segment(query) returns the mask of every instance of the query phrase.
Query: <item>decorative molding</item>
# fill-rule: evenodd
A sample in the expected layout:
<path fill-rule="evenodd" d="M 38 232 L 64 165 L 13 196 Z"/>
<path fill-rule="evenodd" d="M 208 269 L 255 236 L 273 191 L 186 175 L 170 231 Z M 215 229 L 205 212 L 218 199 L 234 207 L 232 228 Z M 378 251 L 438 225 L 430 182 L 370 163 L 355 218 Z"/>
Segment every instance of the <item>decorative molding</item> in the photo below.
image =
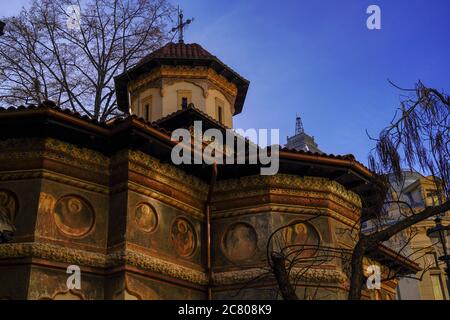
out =
<path fill-rule="evenodd" d="M 355 221 L 344 216 L 343 215 L 328 208 L 318 208 L 294 205 L 285 205 L 273 204 L 269 203 L 262 206 L 258 205 L 227 210 L 225 211 L 219 211 L 213 212 L 212 217 L 213 220 L 225 218 L 235 217 L 243 215 L 247 215 L 263 213 L 273 213 L 273 212 L 294 214 L 311 215 L 316 215 L 319 213 L 329 217 L 333 218 L 337 221 L 344 223 L 346 225 L 359 230 L 359 226 L 355 225 Z"/>
<path fill-rule="evenodd" d="M 165 203 L 178 209 L 184 212 L 192 215 L 198 218 L 202 219 L 204 218 L 204 214 L 200 207 L 196 208 L 174 198 L 168 196 L 164 194 L 151 189 L 132 182 L 129 182 L 124 185 L 119 186 L 119 187 L 114 189 L 114 192 L 117 192 L 121 190 L 129 190 L 146 196 Z"/>
<path fill-rule="evenodd" d="M 0 171 L 0 181 L 24 180 L 27 179 L 45 179 L 61 183 L 67 185 L 90 191 L 103 194 L 109 194 L 109 188 L 95 183 L 89 182 L 82 180 L 69 176 L 58 173 L 52 172 L 45 169 L 38 169 L 34 170 L 8 171 Z"/>
<path fill-rule="evenodd" d="M 83 148 L 51 138 L 16 138 L 4 140 L 0 142 L 0 161 L 12 162 L 11 161 L 25 162 L 29 159 L 51 159 L 75 167 L 103 174 L 109 174 L 109 158 L 100 153 L 87 148 Z"/>
<path fill-rule="evenodd" d="M 44 243 L 9 243 L 0 245 L 0 259 L 15 258 L 37 258 L 57 262 L 97 268 L 108 268 L 126 264 L 137 267 L 144 270 L 162 274 L 163 275 L 194 283 L 203 285 L 207 284 L 207 276 L 204 272 L 183 266 L 164 260 L 130 250 L 120 250 L 106 255 L 101 253 L 87 251 L 50 244 Z"/>
<path fill-rule="evenodd" d="M 235 179 L 220 181 L 216 185 L 212 203 L 214 208 L 213 217 L 215 219 L 262 212 L 275 212 L 316 214 L 320 212 L 353 227 L 360 214 L 361 208 L 361 200 L 358 195 L 346 189 L 341 185 L 325 178 L 311 177 L 301 177 L 283 174 L 272 176 L 251 176 Z M 261 203 L 255 203 L 255 197 L 261 197 Z M 230 206 L 230 202 L 236 204 L 234 207 Z M 329 205 L 323 203 L 329 200 Z"/>
<path fill-rule="evenodd" d="M 361 209 L 362 205 L 360 197 L 355 193 L 346 189 L 338 183 L 327 178 L 313 177 L 300 177 L 295 175 L 281 174 L 271 176 L 257 175 L 243 177 L 239 179 L 231 179 L 218 182 L 215 188 L 215 194 L 213 197 L 213 202 L 222 201 L 239 198 L 270 193 L 276 193 L 288 195 L 294 195 L 305 196 L 302 192 L 307 192 L 310 197 L 319 197 L 323 198 L 323 194 L 329 194 L 331 198 L 336 197 L 336 202 L 340 203 L 344 206 L 354 210 Z"/>
<path fill-rule="evenodd" d="M 158 160 L 142 152 L 138 151 L 126 150 L 114 157 L 114 163 L 124 161 L 128 161 L 129 169 L 170 186 L 176 186 L 176 189 L 195 198 L 203 200 L 206 196 L 208 188 L 207 184 L 200 180 L 200 179 L 186 173 L 173 165 L 162 163 Z"/>
<path fill-rule="evenodd" d="M 74 264 L 98 268 L 109 268 L 125 264 L 156 273 L 197 284 L 204 285 L 208 284 L 208 277 L 206 272 L 186 267 L 158 258 L 130 250 L 120 250 L 106 255 L 101 253 L 91 252 L 49 244 L 41 243 L 9 243 L 0 245 L 0 259 L 29 257 L 70 264 Z M 259 268 L 253 268 L 234 271 L 221 272 L 213 274 L 213 283 L 217 285 L 235 284 L 253 280 L 265 273 L 269 274 L 267 269 Z M 335 270 L 323 269 L 310 269 L 306 272 L 301 269 L 304 274 L 300 280 L 314 282 L 344 282 L 348 279 L 343 272 Z M 290 272 L 295 276 L 297 269 L 294 269 Z"/>
<path fill-rule="evenodd" d="M 346 283 L 349 279 L 342 271 L 330 269 L 316 269 L 310 268 L 305 272 L 305 268 L 294 268 L 291 271 L 291 278 L 295 278 L 298 273 L 299 277 L 297 280 L 310 282 L 321 283 L 338 283 L 342 284 Z"/>
<path fill-rule="evenodd" d="M 342 272 L 337 270 L 323 269 L 308 269 L 306 272 L 304 268 L 293 268 L 290 274 L 290 278 L 293 280 L 320 283 L 344 283 L 348 281 L 348 277 Z M 249 283 L 253 280 L 259 280 L 266 275 L 268 277 L 273 277 L 273 275 L 268 269 L 260 268 L 253 268 L 249 269 L 223 272 L 213 274 L 213 285 L 226 285 L 242 283 Z M 301 275 L 297 280 L 295 278 L 297 274 Z"/>
<path fill-rule="evenodd" d="M 126 264 L 145 270 L 186 281 L 197 284 L 206 285 L 208 281 L 207 274 L 204 272 L 183 266 L 164 260 L 155 257 L 129 250 L 122 250 L 114 253 L 108 254 L 106 267 L 113 267 L 119 265 Z"/>
<path fill-rule="evenodd" d="M 0 245 L 0 259 L 13 258 L 38 258 L 56 262 L 60 262 L 101 268 L 105 266 L 107 257 L 103 254 L 94 252 L 89 252 L 82 250 L 44 243 L 26 242 L 28 243 L 8 243 Z"/>
<path fill-rule="evenodd" d="M 132 82 L 128 85 L 128 89 L 131 93 L 136 90 L 140 90 L 144 86 L 151 85 L 153 88 L 155 85 L 155 81 L 162 79 L 165 80 L 162 82 L 170 81 L 171 79 L 203 81 L 208 83 L 208 91 L 210 86 L 212 86 L 218 89 L 226 96 L 228 100 L 233 101 L 237 95 L 238 88 L 235 84 L 230 82 L 224 77 L 220 75 L 215 71 L 209 68 L 201 67 L 173 66 L 162 66 L 155 69 L 138 80 Z M 165 84 L 161 83 L 161 87 Z"/>
<path fill-rule="evenodd" d="M 66 289 L 68 290 L 60 291 L 62 290 L 57 290 L 50 296 L 42 296 L 36 299 L 43 300 L 58 300 L 57 297 L 63 297 L 67 298 L 68 297 L 70 299 L 61 299 L 64 300 L 74 300 L 73 298 L 77 298 L 76 300 L 86 300 L 86 298 L 81 291 L 70 289 Z"/>

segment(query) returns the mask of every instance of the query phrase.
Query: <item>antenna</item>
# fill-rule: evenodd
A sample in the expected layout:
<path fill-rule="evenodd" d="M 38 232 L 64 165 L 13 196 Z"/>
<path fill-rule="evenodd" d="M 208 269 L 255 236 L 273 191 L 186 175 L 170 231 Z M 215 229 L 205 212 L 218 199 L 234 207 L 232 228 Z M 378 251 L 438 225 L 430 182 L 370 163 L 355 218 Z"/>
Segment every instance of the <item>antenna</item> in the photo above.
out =
<path fill-rule="evenodd" d="M 296 124 L 295 133 L 296 135 L 304 133 L 304 129 L 301 117 L 297 115 L 296 118 Z"/>

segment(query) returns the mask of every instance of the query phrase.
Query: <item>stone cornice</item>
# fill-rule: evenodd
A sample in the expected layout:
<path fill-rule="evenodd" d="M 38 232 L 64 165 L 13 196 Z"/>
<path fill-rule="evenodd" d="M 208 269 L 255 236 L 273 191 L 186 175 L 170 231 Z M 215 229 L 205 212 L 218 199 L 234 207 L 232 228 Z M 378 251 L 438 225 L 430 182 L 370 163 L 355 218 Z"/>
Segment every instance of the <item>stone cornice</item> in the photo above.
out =
<path fill-rule="evenodd" d="M 205 285 L 208 283 L 208 277 L 206 272 L 189 268 L 184 266 L 142 253 L 137 252 L 129 249 L 116 251 L 109 254 L 105 254 L 64 247 L 56 245 L 44 243 L 10 243 L 0 245 L 0 259 L 21 258 L 36 258 L 56 262 L 103 269 L 123 265 L 130 265 L 146 271 L 149 271 L 189 282 L 196 284 Z M 253 280 L 269 271 L 263 268 L 253 268 L 243 270 L 223 272 L 213 274 L 213 284 L 220 285 L 225 285 L 236 284 Z M 328 269 L 309 269 L 298 280 L 303 281 L 314 282 L 341 283 L 347 281 L 347 277 L 342 272 Z M 290 272 L 294 277 L 299 272 L 303 273 L 303 269 L 295 269 Z"/>
<path fill-rule="evenodd" d="M 95 192 L 103 194 L 109 194 L 109 188 L 98 184 L 93 183 L 78 179 L 73 177 L 53 172 L 43 169 L 38 169 L 36 170 L 5 171 L 0 172 L 0 181 L 20 180 L 27 179 L 45 179 L 57 182 L 86 190 Z"/>
<path fill-rule="evenodd" d="M 192 80 L 195 79 L 206 80 L 222 91 L 226 95 L 235 98 L 238 92 L 236 85 L 230 82 L 224 77 L 218 74 L 214 70 L 203 67 L 199 67 L 193 68 L 185 66 L 162 66 L 154 70 L 139 80 L 131 82 L 128 88 L 129 91 L 139 90 L 140 87 L 147 85 L 158 80 L 175 78 Z"/>
<path fill-rule="evenodd" d="M 170 205 L 180 210 L 202 219 L 204 218 L 203 211 L 199 208 L 194 207 L 167 195 L 132 182 L 128 182 L 127 184 L 122 186 L 121 188 L 123 190 L 127 189 L 133 191 L 137 193 L 142 194 Z M 113 191 L 116 192 L 120 190 L 118 187 Z"/>
<path fill-rule="evenodd" d="M 0 142 L 0 161 L 14 161 L 25 162 L 30 159 L 49 159 L 73 166 L 78 168 L 103 174 L 109 174 L 109 158 L 100 153 L 87 148 L 80 148 L 74 145 L 70 144 L 51 138 L 20 138 L 4 140 Z"/>
<path fill-rule="evenodd" d="M 203 199 L 206 195 L 208 188 L 207 184 L 195 177 L 186 173 L 173 165 L 162 163 L 158 160 L 144 153 L 137 151 L 126 150 L 114 156 L 113 165 L 127 161 L 129 169 L 153 179 L 171 186 L 176 186 L 176 189 L 181 191 L 197 199 Z"/>
<path fill-rule="evenodd" d="M 344 273 L 337 270 L 323 269 L 315 269 L 311 268 L 307 270 L 303 268 L 293 268 L 290 273 L 291 280 L 321 283 L 344 283 L 349 280 Z M 253 268 L 251 269 L 244 269 L 242 270 L 214 273 L 213 280 L 214 285 L 226 285 L 250 282 L 256 280 L 261 280 L 264 276 L 273 277 L 273 275 L 268 269 L 260 268 Z M 298 275 L 297 279 L 294 278 Z"/>
<path fill-rule="evenodd" d="M 342 214 L 328 208 L 319 208 L 302 206 L 294 205 L 288 205 L 272 204 L 267 204 L 248 207 L 244 207 L 223 211 L 214 211 L 212 215 L 212 219 L 217 219 L 233 217 L 244 215 L 263 213 L 268 213 L 266 212 L 275 213 L 275 212 L 282 213 L 303 214 L 310 215 L 316 215 L 319 213 L 333 218 L 353 228 L 359 229 L 358 225 L 355 225 L 355 220 L 348 218 Z"/>
<path fill-rule="evenodd" d="M 239 179 L 232 179 L 218 182 L 215 188 L 215 194 L 213 197 L 213 202 L 218 201 L 225 201 L 230 199 L 234 199 L 245 196 L 256 195 L 270 192 L 275 193 L 279 192 L 284 194 L 301 195 L 301 191 L 308 191 L 310 195 L 317 197 L 325 194 L 329 194 L 335 197 L 340 198 L 342 202 L 351 207 L 361 209 L 362 205 L 361 200 L 357 194 L 344 188 L 343 186 L 336 182 L 325 178 L 315 177 L 300 177 L 293 175 L 281 174 L 270 176 L 266 176 L 260 175 L 243 177 Z"/>

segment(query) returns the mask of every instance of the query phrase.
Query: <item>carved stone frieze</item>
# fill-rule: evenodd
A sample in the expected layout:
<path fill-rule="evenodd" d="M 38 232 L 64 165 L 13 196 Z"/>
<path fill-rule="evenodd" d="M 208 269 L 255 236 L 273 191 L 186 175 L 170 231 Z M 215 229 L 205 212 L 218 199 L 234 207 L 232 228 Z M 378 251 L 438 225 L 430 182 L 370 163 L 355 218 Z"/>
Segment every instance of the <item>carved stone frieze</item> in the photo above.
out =
<path fill-rule="evenodd" d="M 86 148 L 82 148 L 51 138 L 18 138 L 5 140 L 0 142 L 0 161 L 12 161 L 25 162 L 31 159 L 37 159 L 44 158 L 53 160 L 76 167 L 105 174 L 109 173 L 109 158 L 98 152 Z"/>
<path fill-rule="evenodd" d="M 206 195 L 208 188 L 207 184 L 203 182 L 199 179 L 193 176 L 188 174 L 172 165 L 163 163 L 156 159 L 148 155 L 138 151 L 129 151 L 128 154 L 119 155 L 123 158 L 126 157 L 129 162 L 129 169 L 160 182 L 167 184 L 193 197 L 203 199 Z M 119 159 L 115 159 L 117 162 Z"/>
<path fill-rule="evenodd" d="M 152 256 L 130 250 L 120 250 L 106 255 L 101 253 L 91 252 L 49 244 L 39 243 L 12 243 L 0 245 L 0 259 L 27 257 L 45 259 L 50 261 L 67 263 L 99 268 L 113 267 L 126 264 L 148 271 L 157 273 L 196 284 L 205 285 L 208 283 L 208 277 L 206 273 L 202 271 L 187 267 Z M 262 268 L 254 268 L 235 271 L 221 272 L 213 274 L 213 283 L 222 285 L 227 284 L 235 284 L 254 279 L 266 273 L 269 274 L 267 269 Z M 347 281 L 345 274 L 337 270 L 321 269 L 311 269 L 306 272 L 302 271 L 303 274 L 300 280 L 314 282 L 326 282 L 328 283 L 337 282 L 341 283 Z M 298 272 L 294 269 L 290 272 L 295 276 Z"/>
<path fill-rule="evenodd" d="M 237 89 L 236 85 L 230 82 L 224 77 L 218 74 L 214 70 L 203 67 L 199 67 L 193 68 L 185 66 L 162 66 L 147 74 L 139 80 L 130 83 L 128 90 L 131 92 L 137 90 L 142 87 L 152 83 L 154 84 L 156 80 L 163 79 L 167 81 L 174 78 L 176 79 L 204 81 L 207 81 L 208 88 L 213 86 L 217 88 L 227 96 L 230 97 L 236 97 L 237 93 Z"/>
<path fill-rule="evenodd" d="M 218 182 L 215 188 L 216 192 L 212 201 L 226 201 L 226 200 L 263 194 L 269 192 L 290 195 L 305 195 L 300 192 L 307 192 L 310 197 L 323 197 L 325 193 L 331 197 L 335 197 L 337 202 L 338 201 L 347 207 L 352 207 L 355 209 L 360 209 L 362 205 L 361 200 L 357 194 L 344 188 L 343 186 L 336 182 L 325 178 L 315 177 L 301 177 L 293 175 L 283 174 L 279 174 L 271 176 L 258 175 L 243 177 L 239 179 L 231 179 Z"/>
<path fill-rule="evenodd" d="M 46 179 L 86 190 L 104 194 L 109 194 L 109 188 L 101 185 L 77 179 L 76 178 L 49 171 L 44 169 L 39 169 L 37 170 L 9 171 L 0 172 L 0 181 L 20 180 L 27 179 L 36 179 L 41 178 Z"/>

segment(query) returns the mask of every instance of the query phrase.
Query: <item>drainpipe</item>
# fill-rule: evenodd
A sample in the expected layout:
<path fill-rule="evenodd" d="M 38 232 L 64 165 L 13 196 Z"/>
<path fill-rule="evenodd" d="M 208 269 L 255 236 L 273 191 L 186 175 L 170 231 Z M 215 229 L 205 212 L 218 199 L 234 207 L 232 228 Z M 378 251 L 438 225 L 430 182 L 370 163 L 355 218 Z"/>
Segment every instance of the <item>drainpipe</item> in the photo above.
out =
<path fill-rule="evenodd" d="M 211 245 L 211 201 L 215 183 L 217 176 L 217 164 L 218 163 L 214 162 L 212 168 L 212 174 L 205 206 L 206 226 L 207 248 L 207 267 L 208 281 L 207 290 L 208 300 L 212 300 L 212 268 Z"/>

